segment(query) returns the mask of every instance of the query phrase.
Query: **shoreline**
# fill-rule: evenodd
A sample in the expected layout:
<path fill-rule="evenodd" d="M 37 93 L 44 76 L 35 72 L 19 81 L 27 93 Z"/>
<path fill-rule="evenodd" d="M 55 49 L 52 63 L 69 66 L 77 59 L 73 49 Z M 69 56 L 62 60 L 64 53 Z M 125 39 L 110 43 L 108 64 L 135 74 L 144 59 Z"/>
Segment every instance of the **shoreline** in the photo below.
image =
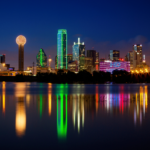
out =
<path fill-rule="evenodd" d="M 149 84 L 150 82 L 115 82 L 111 81 L 103 82 L 99 82 L 89 81 L 91 82 L 85 81 L 87 82 L 81 81 L 76 82 L 70 81 L 70 82 L 58 80 L 56 81 L 57 80 L 53 80 L 49 78 L 44 77 L 40 77 L 40 78 L 36 76 L 0 76 L 0 82 L 4 82 L 2 81 L 9 82 L 32 82 L 45 83 L 60 84 L 103 84 L 107 85 L 122 84 Z"/>

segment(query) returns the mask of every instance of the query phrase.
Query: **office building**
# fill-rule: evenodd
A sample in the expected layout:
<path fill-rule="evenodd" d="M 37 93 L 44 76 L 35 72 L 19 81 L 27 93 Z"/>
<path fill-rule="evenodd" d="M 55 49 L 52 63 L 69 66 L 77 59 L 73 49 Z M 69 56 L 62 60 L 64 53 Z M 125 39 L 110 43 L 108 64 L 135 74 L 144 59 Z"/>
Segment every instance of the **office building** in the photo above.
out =
<path fill-rule="evenodd" d="M 78 72 L 78 66 L 77 61 L 69 61 L 68 64 L 68 70 L 72 72 Z"/>
<path fill-rule="evenodd" d="M 10 64 L 5 64 L 5 68 L 6 66 L 9 71 L 10 65 Z"/>
<path fill-rule="evenodd" d="M 133 45 L 133 52 L 134 50 L 136 54 L 135 58 L 136 56 L 136 66 L 137 68 L 141 68 L 142 66 L 143 59 L 142 52 L 142 44 L 137 44 Z"/>
<path fill-rule="evenodd" d="M 57 38 L 57 69 L 67 69 L 67 30 L 63 29 L 59 29 L 58 31 Z"/>
<path fill-rule="evenodd" d="M 38 53 L 36 57 L 36 66 L 39 67 L 43 67 L 41 68 L 47 67 L 47 57 L 43 49 L 41 48 Z"/>
<path fill-rule="evenodd" d="M 125 71 L 130 72 L 130 62 L 128 61 L 114 61 L 108 60 L 104 60 L 100 62 L 100 71 L 106 72 L 110 72 L 111 73 L 115 70 L 127 70 Z"/>
<path fill-rule="evenodd" d="M 96 57 L 96 51 L 94 50 L 87 50 L 87 57 L 91 57 L 93 61 L 92 63 L 93 67 L 95 67 Z M 99 55 L 99 53 L 97 54 Z M 98 56 L 98 57 L 99 57 L 100 56 Z"/>
<path fill-rule="evenodd" d="M 130 70 L 137 68 L 136 67 L 136 53 L 133 49 L 133 51 L 129 51 L 126 56 L 125 61 L 129 61 L 130 63 Z"/>
<path fill-rule="evenodd" d="M 99 71 L 99 52 L 96 52 L 96 56 L 95 69 L 97 71 Z"/>
<path fill-rule="evenodd" d="M 110 60 L 114 61 L 118 61 L 120 57 L 120 51 L 118 50 L 110 50 Z"/>
<path fill-rule="evenodd" d="M 80 43 L 80 38 L 78 38 L 78 43 L 73 42 L 75 43 L 74 44 L 72 48 L 73 54 L 73 61 L 77 61 L 78 65 L 79 63 L 79 56 L 85 56 L 85 47 L 84 42 L 82 43 Z"/>
<path fill-rule="evenodd" d="M 36 70 L 36 73 L 48 73 L 49 72 L 48 67 L 38 67 L 34 68 L 34 73 Z"/>
<path fill-rule="evenodd" d="M 18 44 L 19 49 L 18 62 L 18 70 L 20 71 L 24 71 L 24 46 L 26 43 L 26 39 L 23 35 L 19 35 L 16 39 L 16 43 Z"/>
<path fill-rule="evenodd" d="M 142 52 L 142 44 L 136 44 L 134 45 L 133 46 L 133 50 L 128 52 L 125 58 L 126 61 L 130 61 L 130 69 L 132 72 L 136 71 L 136 72 L 141 70 L 141 72 L 146 69 L 146 71 L 148 67 L 145 62 L 146 62 L 145 58 L 145 54 L 143 57 Z"/>
<path fill-rule="evenodd" d="M 6 64 L 5 63 L 5 55 L 0 55 L 0 63 Z"/>
<path fill-rule="evenodd" d="M 79 71 L 81 71 L 85 70 L 91 73 L 92 73 L 94 67 L 93 66 L 93 58 L 92 57 L 88 57 L 82 56 L 83 57 L 79 57 L 79 62 L 80 60 L 79 67 Z"/>
<path fill-rule="evenodd" d="M 73 61 L 73 55 L 71 54 L 67 54 L 67 62 L 71 61 Z M 69 63 L 67 63 L 67 64 L 68 64 Z"/>
<path fill-rule="evenodd" d="M 68 66 L 68 62 L 73 61 L 73 55 L 71 54 L 67 54 L 67 64 Z M 55 57 L 55 69 L 57 69 L 57 54 Z"/>

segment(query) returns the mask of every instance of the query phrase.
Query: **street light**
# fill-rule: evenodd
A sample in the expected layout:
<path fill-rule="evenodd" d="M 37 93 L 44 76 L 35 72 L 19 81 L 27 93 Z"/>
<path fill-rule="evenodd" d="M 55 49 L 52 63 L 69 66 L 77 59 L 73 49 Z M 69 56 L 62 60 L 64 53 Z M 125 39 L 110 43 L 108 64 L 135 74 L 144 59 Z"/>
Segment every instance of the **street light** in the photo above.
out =
<path fill-rule="evenodd" d="M 49 63 L 49 70 L 50 70 L 52 59 L 50 58 L 48 59 Z"/>

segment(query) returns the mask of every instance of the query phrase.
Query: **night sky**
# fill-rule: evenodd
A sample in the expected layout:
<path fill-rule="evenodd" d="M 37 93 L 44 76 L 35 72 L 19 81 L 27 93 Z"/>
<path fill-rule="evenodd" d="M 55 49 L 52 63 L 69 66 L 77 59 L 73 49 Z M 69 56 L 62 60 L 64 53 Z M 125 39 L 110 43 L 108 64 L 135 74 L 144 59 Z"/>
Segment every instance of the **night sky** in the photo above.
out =
<path fill-rule="evenodd" d="M 6 54 L 6 63 L 9 63 L 17 69 L 18 69 L 18 46 L 15 41 L 16 37 L 21 34 L 27 38 L 27 42 L 25 46 L 25 70 L 27 66 L 32 66 L 33 61 L 36 62 L 36 56 L 40 48 L 43 48 L 48 56 L 51 55 L 53 60 L 52 65 L 54 68 L 54 58 L 57 52 L 57 33 L 58 29 L 67 29 L 68 37 L 68 53 L 72 53 L 72 48 L 73 42 L 77 42 L 78 35 L 81 37 L 81 42 L 85 42 L 86 50 L 91 49 L 97 50 L 100 54 L 100 58 L 103 58 L 109 55 L 108 54 L 110 49 L 115 49 L 120 50 L 121 54 L 123 58 L 128 51 L 132 50 L 132 45 L 138 43 L 143 45 L 143 54 L 146 54 L 146 59 L 148 64 L 150 65 L 150 11 L 149 7 L 150 3 L 148 0 L 113 0 L 115 1 L 109 0 L 102 1 L 100 0 L 93 0 L 89 1 L 85 0 L 78 0 L 74 1 L 70 0 L 5 0 L 0 0 L 0 54 Z"/>

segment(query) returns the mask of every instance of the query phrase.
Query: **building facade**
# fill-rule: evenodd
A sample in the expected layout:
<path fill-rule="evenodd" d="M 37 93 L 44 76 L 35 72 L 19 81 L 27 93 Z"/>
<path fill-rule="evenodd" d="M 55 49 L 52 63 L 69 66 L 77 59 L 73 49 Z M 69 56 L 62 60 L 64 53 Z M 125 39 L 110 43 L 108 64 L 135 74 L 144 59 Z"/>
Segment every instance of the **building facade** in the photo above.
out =
<path fill-rule="evenodd" d="M 72 48 L 73 54 L 73 61 L 77 61 L 79 65 L 79 56 L 85 56 L 85 47 L 84 42 L 82 43 L 80 43 L 80 38 L 78 38 L 78 43 L 73 42 L 75 43 L 74 44 Z"/>
<path fill-rule="evenodd" d="M 145 64 L 144 64 L 146 60 L 145 61 L 145 56 L 142 55 L 142 44 L 137 44 L 133 45 L 133 50 L 128 52 L 125 58 L 126 58 L 126 61 L 130 61 L 130 70 L 132 71 L 136 70 L 140 70 L 144 68 Z"/>
<path fill-rule="evenodd" d="M 5 55 L 0 55 L 0 63 L 5 63 Z"/>
<path fill-rule="evenodd" d="M 36 57 L 36 66 L 39 67 L 43 67 L 41 68 L 47 67 L 47 57 L 43 49 L 40 49 Z"/>
<path fill-rule="evenodd" d="M 20 45 L 22 44 L 18 45 L 19 49 L 19 53 L 18 60 L 19 64 L 18 65 L 18 70 L 20 71 L 24 71 L 24 45 Z"/>
<path fill-rule="evenodd" d="M 78 68 L 77 61 L 69 61 L 68 64 L 68 70 L 72 72 L 78 72 Z"/>
<path fill-rule="evenodd" d="M 137 68 L 141 68 L 142 66 L 143 59 L 142 52 L 142 44 L 137 44 L 133 45 L 133 51 L 135 51 L 136 55 L 136 66 Z"/>
<path fill-rule="evenodd" d="M 80 60 L 79 67 L 79 71 L 81 71 L 85 70 L 91 73 L 92 73 L 93 69 L 93 58 L 91 57 L 87 57 L 81 56 L 83 57 L 79 57 L 79 62 Z"/>
<path fill-rule="evenodd" d="M 95 69 L 97 71 L 99 71 L 99 52 L 96 52 L 96 56 Z"/>
<path fill-rule="evenodd" d="M 133 50 L 134 51 L 129 51 L 126 56 L 126 61 L 130 61 L 130 70 L 137 68 L 136 67 L 136 56 L 137 56 L 135 51 Z"/>
<path fill-rule="evenodd" d="M 95 67 L 96 57 L 96 50 L 87 50 L 87 57 L 91 57 L 93 60 L 92 64 L 93 66 L 94 67 Z"/>
<path fill-rule="evenodd" d="M 58 30 L 57 39 L 57 69 L 67 69 L 67 61 L 68 63 L 67 58 L 67 30 L 65 29 L 60 29 Z"/>
<path fill-rule="evenodd" d="M 111 73 L 115 70 L 127 70 L 125 71 L 130 72 L 130 62 L 128 61 L 118 61 L 104 60 L 105 61 L 101 61 L 100 64 L 100 71 L 106 72 L 110 72 Z"/>
<path fill-rule="evenodd" d="M 73 55 L 71 54 L 67 54 L 67 65 L 69 61 L 73 61 Z"/>
<path fill-rule="evenodd" d="M 120 51 L 118 50 L 110 50 L 110 60 L 114 61 L 112 60 L 117 61 L 118 61 L 120 57 Z"/>
<path fill-rule="evenodd" d="M 73 55 L 71 54 L 67 54 L 67 65 L 68 67 L 68 62 L 73 61 Z M 57 54 L 55 57 L 55 69 L 57 69 Z"/>

